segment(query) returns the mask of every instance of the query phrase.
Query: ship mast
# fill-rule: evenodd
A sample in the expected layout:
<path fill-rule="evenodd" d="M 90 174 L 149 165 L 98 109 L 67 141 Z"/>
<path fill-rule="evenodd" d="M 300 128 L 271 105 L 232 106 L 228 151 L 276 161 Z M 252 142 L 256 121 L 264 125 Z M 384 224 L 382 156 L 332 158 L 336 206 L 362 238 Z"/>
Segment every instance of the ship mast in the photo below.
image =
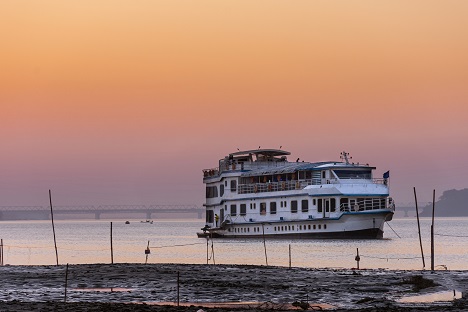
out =
<path fill-rule="evenodd" d="M 340 158 L 342 160 L 344 160 L 347 165 L 351 164 L 349 163 L 349 159 L 352 159 L 352 157 L 349 157 L 348 159 L 349 153 L 348 153 L 344 151 L 339 154 L 341 155 Z"/>

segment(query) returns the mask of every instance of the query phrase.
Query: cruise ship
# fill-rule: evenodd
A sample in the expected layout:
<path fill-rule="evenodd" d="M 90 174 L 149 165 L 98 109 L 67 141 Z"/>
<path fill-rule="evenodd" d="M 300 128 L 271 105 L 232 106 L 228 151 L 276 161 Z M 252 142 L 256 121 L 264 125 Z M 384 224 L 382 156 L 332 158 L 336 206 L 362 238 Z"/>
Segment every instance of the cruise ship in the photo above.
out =
<path fill-rule="evenodd" d="M 385 222 L 392 220 L 395 208 L 393 199 L 389 196 L 389 172 L 384 173 L 382 178 L 374 178 L 373 172 L 376 168 L 365 164 L 350 162 L 351 158 L 347 152 L 341 152 L 340 161 L 306 162 L 300 160 L 288 161 L 289 152 L 279 149 L 260 149 L 230 153 L 219 161 L 218 167 L 203 170 L 203 181 L 206 186 L 206 222 L 201 232 L 197 233 L 199 237 L 226 238 L 304 238 L 375 239 L 383 237 Z"/>

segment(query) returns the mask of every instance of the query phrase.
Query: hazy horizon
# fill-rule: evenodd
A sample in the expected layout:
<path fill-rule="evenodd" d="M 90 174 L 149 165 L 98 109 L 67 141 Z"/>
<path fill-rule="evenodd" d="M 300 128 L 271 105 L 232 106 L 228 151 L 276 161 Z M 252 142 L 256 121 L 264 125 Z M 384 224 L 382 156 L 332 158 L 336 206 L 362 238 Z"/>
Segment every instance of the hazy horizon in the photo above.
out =
<path fill-rule="evenodd" d="M 413 202 L 413 186 L 417 189 L 419 201 L 430 202 L 435 188 L 437 199 L 445 190 L 466 188 L 468 141 L 468 26 L 466 1 L 322 1 L 269 1 L 201 2 L 149 1 L 129 2 L 101 1 L 66 2 L 55 0 L 28 3 L 7 0 L 0 2 L 0 109 L 1 154 L 0 205 L 48 205 L 48 189 L 52 190 L 55 205 L 134 204 L 203 204 L 205 194 L 201 169 L 217 167 L 219 159 L 238 149 L 280 148 L 291 151 L 290 160 L 300 159 L 306 161 L 339 160 L 340 152 L 349 151 L 354 161 L 376 166 L 376 178 L 390 170 L 390 191 L 397 203 Z"/>

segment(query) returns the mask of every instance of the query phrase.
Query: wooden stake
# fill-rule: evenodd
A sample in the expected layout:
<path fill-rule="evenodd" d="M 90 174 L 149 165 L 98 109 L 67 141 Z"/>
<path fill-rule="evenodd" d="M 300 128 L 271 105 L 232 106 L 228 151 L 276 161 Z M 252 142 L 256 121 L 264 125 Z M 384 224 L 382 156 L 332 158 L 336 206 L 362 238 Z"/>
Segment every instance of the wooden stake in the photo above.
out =
<path fill-rule="evenodd" d="M 207 235 L 206 240 L 206 263 L 208 266 L 209 262 L 209 238 Z"/>
<path fill-rule="evenodd" d="M 2 266 L 4 265 L 3 260 L 3 239 L 1 239 L 0 246 L 0 265 Z"/>
<path fill-rule="evenodd" d="M 423 270 L 425 267 L 425 261 L 424 257 L 422 241 L 420 227 L 420 222 L 419 218 L 418 205 L 417 201 L 416 190 L 414 186 L 414 195 L 415 199 L 416 215 L 417 219 L 418 231 L 420 244 L 421 256 L 422 256 Z"/>
<path fill-rule="evenodd" d="M 211 247 L 212 253 L 213 265 L 217 264 L 215 262 L 214 246 L 213 240 L 211 237 Z"/>
<path fill-rule="evenodd" d="M 262 222 L 262 226 L 263 238 L 264 250 L 266 262 L 266 266 L 268 266 L 267 252 L 265 240 L 264 225 Z"/>
<path fill-rule="evenodd" d="M 68 262 L 66 266 L 65 283 L 65 290 L 64 299 L 64 303 L 66 303 L 67 297 L 67 292 L 68 276 L 68 269 L 69 265 Z"/>
<path fill-rule="evenodd" d="M 289 244 L 289 267 L 291 270 L 291 244 Z"/>
<path fill-rule="evenodd" d="M 435 205 L 435 188 L 433 191 L 433 203 L 432 216 L 431 235 L 431 271 L 434 271 L 434 223 Z"/>
<path fill-rule="evenodd" d="M 54 226 L 53 209 L 51 195 L 51 191 L 49 188 L 49 198 L 50 202 L 51 216 L 52 225 L 53 233 L 54 242 L 56 258 L 56 263 L 57 267 L 59 265 L 58 254 L 56 240 L 55 230 Z"/>
<path fill-rule="evenodd" d="M 180 271 L 178 271 L 177 274 L 177 306 L 181 305 L 180 304 Z"/>
<path fill-rule="evenodd" d="M 110 240 L 111 256 L 111 264 L 115 263 L 113 261 L 113 240 L 112 231 L 113 233 L 112 228 L 112 222 L 110 222 Z"/>
<path fill-rule="evenodd" d="M 146 257 L 145 264 L 147 264 L 148 258 L 150 252 L 150 248 L 149 247 L 150 242 L 148 239 L 147 249 L 145 251 Z"/>
<path fill-rule="evenodd" d="M 355 259 L 357 263 L 357 267 L 358 271 L 360 269 L 359 264 L 360 260 L 359 251 L 357 247 L 357 254 L 355 258 Z"/>

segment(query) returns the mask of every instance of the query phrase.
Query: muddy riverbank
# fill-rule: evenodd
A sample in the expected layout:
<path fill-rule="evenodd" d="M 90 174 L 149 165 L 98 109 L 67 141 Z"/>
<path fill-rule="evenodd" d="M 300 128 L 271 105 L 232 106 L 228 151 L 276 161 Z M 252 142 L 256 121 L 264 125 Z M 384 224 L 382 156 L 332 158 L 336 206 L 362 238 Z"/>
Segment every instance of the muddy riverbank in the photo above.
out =
<path fill-rule="evenodd" d="M 384 309 L 390 311 L 464 311 L 468 310 L 468 305 L 462 296 L 468 289 L 468 271 L 408 271 L 288 268 L 279 267 L 223 265 L 167 264 L 92 264 L 88 265 L 70 265 L 68 270 L 67 293 L 67 304 L 63 303 L 65 296 L 65 266 L 0 266 L 0 311 L 57 311 L 68 309 L 79 311 L 105 311 L 109 310 L 128 311 L 197 311 L 201 305 L 205 311 L 248 310 L 274 309 L 278 311 L 310 306 L 315 309 L 330 309 L 339 311 Z M 418 295 L 432 295 L 437 293 L 446 295 L 442 302 L 432 302 L 432 297 L 417 301 Z M 179 302 L 185 307 L 156 306 L 177 302 L 177 291 L 179 287 Z M 452 301 L 454 294 L 457 299 Z"/>

